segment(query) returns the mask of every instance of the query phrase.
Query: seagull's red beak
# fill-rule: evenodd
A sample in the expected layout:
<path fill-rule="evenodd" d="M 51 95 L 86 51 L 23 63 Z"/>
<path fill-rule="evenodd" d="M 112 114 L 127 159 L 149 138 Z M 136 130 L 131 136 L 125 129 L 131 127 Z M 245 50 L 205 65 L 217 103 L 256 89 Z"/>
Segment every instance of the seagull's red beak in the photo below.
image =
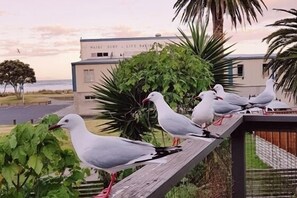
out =
<path fill-rule="evenodd" d="M 50 126 L 48 130 L 53 130 L 61 127 L 61 125 L 54 125 Z"/>
<path fill-rule="evenodd" d="M 149 100 L 149 98 L 144 98 L 146 99 L 143 99 L 142 103 L 144 104 L 148 102 Z"/>

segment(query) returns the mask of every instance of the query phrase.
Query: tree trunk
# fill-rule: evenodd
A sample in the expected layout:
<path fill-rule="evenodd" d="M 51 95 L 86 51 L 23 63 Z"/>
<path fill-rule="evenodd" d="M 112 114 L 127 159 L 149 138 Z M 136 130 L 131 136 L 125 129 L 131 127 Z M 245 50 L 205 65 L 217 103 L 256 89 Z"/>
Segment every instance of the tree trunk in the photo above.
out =
<path fill-rule="evenodd" d="M 10 84 L 13 86 L 15 94 L 17 98 L 17 99 L 21 99 L 21 95 L 17 88 L 18 88 L 18 86 L 13 84 Z"/>
<path fill-rule="evenodd" d="M 212 6 L 211 10 L 212 14 L 213 30 L 213 35 L 217 37 L 222 35 L 224 33 L 223 30 L 223 25 L 224 21 L 223 16 L 223 10 L 219 9 L 218 11 L 215 6 Z"/>

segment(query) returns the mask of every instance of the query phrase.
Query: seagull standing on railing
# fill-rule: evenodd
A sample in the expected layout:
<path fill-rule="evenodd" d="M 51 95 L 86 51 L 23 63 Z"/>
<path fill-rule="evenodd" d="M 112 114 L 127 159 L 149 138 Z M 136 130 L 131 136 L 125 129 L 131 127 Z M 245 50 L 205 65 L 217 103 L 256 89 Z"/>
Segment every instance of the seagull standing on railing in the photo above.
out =
<path fill-rule="evenodd" d="M 112 186 L 116 179 L 116 172 L 121 170 L 151 163 L 165 163 L 166 161 L 164 157 L 171 154 L 176 153 L 182 150 L 180 147 L 155 147 L 151 144 L 139 141 L 134 141 L 127 139 L 118 137 L 102 136 L 96 135 L 88 131 L 82 118 L 76 114 L 69 114 L 64 117 L 55 125 L 49 128 L 50 130 L 61 127 L 69 130 L 73 146 L 80 160 L 87 165 L 96 169 L 104 170 L 111 174 L 111 180 L 107 189 L 103 190 L 100 194 L 95 197 L 100 198 L 108 198 L 111 191 Z"/>
<path fill-rule="evenodd" d="M 239 109 L 240 108 L 241 110 L 248 106 L 249 104 L 249 99 L 245 97 L 243 97 L 237 94 L 233 93 L 229 93 L 224 91 L 224 87 L 220 84 L 216 84 L 213 88 L 214 91 L 216 91 L 217 95 L 222 98 L 225 102 L 221 102 L 221 105 L 225 104 L 226 106 L 224 107 L 227 107 L 226 102 L 234 106 L 229 106 L 229 108 Z M 230 113 L 226 114 L 222 116 L 219 116 L 221 117 L 212 124 L 216 125 L 221 125 L 224 118 L 228 118 L 232 117 L 232 114 Z M 217 102 L 215 105 L 219 104 L 220 102 Z M 238 106 L 237 108 L 235 107 Z"/>
<path fill-rule="evenodd" d="M 240 96 L 240 95 L 233 93 L 228 93 L 224 91 L 224 87 L 220 84 L 216 84 L 213 88 L 214 91 L 216 91 L 217 95 L 218 96 L 222 98 L 222 99 L 230 104 L 239 106 L 244 107 L 248 105 L 249 103 L 249 102 L 248 98 Z"/>
<path fill-rule="evenodd" d="M 148 101 L 152 101 L 155 105 L 157 110 L 158 116 L 158 122 L 162 129 L 168 133 L 174 138 L 173 141 L 173 145 L 178 145 L 179 141 L 179 138 L 185 139 L 189 138 L 196 139 L 200 139 L 206 141 L 212 141 L 215 139 L 222 139 L 220 136 L 211 134 L 211 133 L 195 123 L 185 116 L 177 113 L 173 111 L 165 101 L 162 94 L 158 92 L 151 92 L 148 96 L 148 97 L 143 100 L 143 104 L 144 103 Z"/>
<path fill-rule="evenodd" d="M 191 117 L 192 121 L 197 124 L 203 126 L 203 128 L 205 128 L 213 122 L 214 118 L 214 113 L 215 113 L 214 109 L 214 105 L 215 99 L 220 99 L 222 98 L 218 97 L 214 91 L 210 90 L 211 91 L 205 91 L 201 92 L 198 96 L 201 100 L 201 102 L 194 107 Z"/>
<path fill-rule="evenodd" d="M 258 96 L 250 98 L 249 102 L 252 106 L 253 107 L 258 107 L 263 109 L 272 101 L 276 98 L 276 95 L 274 91 L 274 86 L 276 83 L 274 79 L 271 78 L 266 81 L 266 86 L 263 92 L 261 92 Z M 263 110 L 264 115 L 265 114 L 265 110 Z"/>

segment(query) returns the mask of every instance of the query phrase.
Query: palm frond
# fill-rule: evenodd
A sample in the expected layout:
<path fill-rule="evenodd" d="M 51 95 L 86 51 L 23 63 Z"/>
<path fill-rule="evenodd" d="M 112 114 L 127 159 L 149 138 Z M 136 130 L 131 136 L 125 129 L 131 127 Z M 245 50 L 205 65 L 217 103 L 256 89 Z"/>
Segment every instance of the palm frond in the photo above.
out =
<path fill-rule="evenodd" d="M 233 52 L 231 49 L 235 44 L 225 47 L 224 46 L 230 38 L 225 38 L 226 35 L 214 36 L 209 36 L 206 31 L 207 29 L 207 24 L 198 24 L 194 25 L 193 23 L 189 25 L 190 29 L 191 37 L 187 36 L 184 30 L 178 29 L 181 35 L 180 37 L 179 35 L 180 43 L 175 42 L 175 44 L 186 47 L 190 48 L 193 52 L 195 54 L 206 61 L 212 64 L 211 72 L 213 73 L 214 77 L 214 84 L 222 84 L 229 91 L 233 85 L 234 86 L 232 79 L 236 77 L 228 72 L 233 69 L 234 65 L 238 63 L 238 59 L 227 57 Z"/>

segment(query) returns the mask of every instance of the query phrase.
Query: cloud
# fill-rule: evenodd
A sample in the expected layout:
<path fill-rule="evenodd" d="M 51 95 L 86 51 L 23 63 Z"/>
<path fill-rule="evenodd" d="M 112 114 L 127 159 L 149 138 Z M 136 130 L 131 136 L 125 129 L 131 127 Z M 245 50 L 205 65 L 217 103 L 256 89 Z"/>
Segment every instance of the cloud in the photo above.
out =
<path fill-rule="evenodd" d="M 133 37 L 142 36 L 145 34 L 141 31 L 135 30 L 130 27 L 126 26 L 114 26 L 116 27 L 111 27 L 108 32 L 102 33 L 102 36 L 105 37 L 113 37 L 117 38 L 126 37 Z"/>
<path fill-rule="evenodd" d="M 6 14 L 5 11 L 1 10 L 0 11 L 0 16 L 4 16 Z"/>
<path fill-rule="evenodd" d="M 44 37 L 48 38 L 58 36 L 71 36 L 77 34 L 79 31 L 79 29 L 68 27 L 66 27 L 58 25 L 52 25 L 48 26 L 41 26 L 33 28 L 33 31 L 35 31 L 42 34 L 40 35 L 43 37 Z"/>
<path fill-rule="evenodd" d="M 30 57 L 45 56 L 49 56 L 61 54 L 71 52 L 79 52 L 79 41 L 73 40 L 62 41 L 50 42 L 45 41 L 37 43 L 35 42 L 37 41 L 28 42 L 30 41 L 24 42 L 22 42 L 14 40 L 0 40 L 0 57 L 4 58 L 5 59 L 10 59 L 16 57 Z"/>

